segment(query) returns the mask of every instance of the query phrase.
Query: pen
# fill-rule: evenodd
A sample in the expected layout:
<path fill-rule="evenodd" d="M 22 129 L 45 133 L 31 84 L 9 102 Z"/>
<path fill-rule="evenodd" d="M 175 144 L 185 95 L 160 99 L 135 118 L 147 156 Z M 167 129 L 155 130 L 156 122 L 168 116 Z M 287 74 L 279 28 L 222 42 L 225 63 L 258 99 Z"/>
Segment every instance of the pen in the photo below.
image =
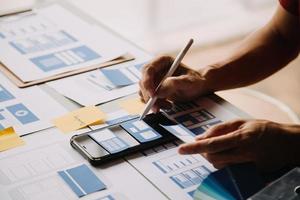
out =
<path fill-rule="evenodd" d="M 155 91 L 159 91 L 158 90 L 165 79 L 173 75 L 173 73 L 174 73 L 181 62 L 183 58 L 184 57 L 191 46 L 193 42 L 193 39 L 190 39 L 186 46 L 182 49 L 175 59 L 169 70 L 162 80 L 161 81 L 157 87 Z M 153 96 L 155 97 L 149 99 L 141 116 L 139 119 L 140 120 L 142 120 L 145 116 L 148 113 L 155 103 L 157 99 L 157 96 Z"/>

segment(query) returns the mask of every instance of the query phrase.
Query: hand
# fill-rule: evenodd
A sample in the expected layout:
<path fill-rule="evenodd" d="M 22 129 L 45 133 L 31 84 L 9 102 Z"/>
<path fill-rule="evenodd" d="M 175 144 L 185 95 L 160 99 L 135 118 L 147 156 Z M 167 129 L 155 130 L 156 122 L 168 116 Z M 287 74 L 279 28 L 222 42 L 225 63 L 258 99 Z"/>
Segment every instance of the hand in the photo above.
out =
<path fill-rule="evenodd" d="M 158 91 L 155 91 L 157 87 L 171 66 L 173 62 L 173 58 L 168 56 L 163 56 L 156 59 L 150 63 L 145 66 L 142 73 L 142 79 L 139 84 L 140 86 L 140 91 L 139 93 L 142 101 L 147 102 L 151 96 L 157 95 L 158 99 L 156 103 L 152 108 L 154 112 L 158 112 L 160 108 L 170 108 L 171 106 L 170 101 L 185 101 L 192 100 L 207 91 L 204 88 L 204 79 L 200 73 L 185 66 L 181 64 L 177 69 L 174 75 L 164 80 L 161 86 Z"/>
<path fill-rule="evenodd" d="M 217 125 L 211 128 L 204 134 L 197 137 L 194 143 L 180 145 L 179 153 L 184 154 L 188 154 L 201 153 L 207 160 L 213 164 L 215 168 L 222 168 L 228 165 L 237 163 L 248 162 L 255 162 L 258 168 L 264 171 L 273 171 L 289 165 L 296 165 L 300 163 L 299 149 L 300 141 L 300 129 L 299 125 L 294 125 L 280 124 L 263 120 L 237 120 Z"/>

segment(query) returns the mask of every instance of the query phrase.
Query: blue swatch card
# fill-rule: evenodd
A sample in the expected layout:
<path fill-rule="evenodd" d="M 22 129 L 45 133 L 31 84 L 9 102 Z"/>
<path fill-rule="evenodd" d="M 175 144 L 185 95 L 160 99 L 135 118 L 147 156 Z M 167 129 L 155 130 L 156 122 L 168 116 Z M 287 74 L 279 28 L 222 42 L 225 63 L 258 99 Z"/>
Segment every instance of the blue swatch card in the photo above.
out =
<path fill-rule="evenodd" d="M 88 166 L 84 164 L 79 166 L 65 170 L 62 171 L 58 171 L 59 176 L 63 179 L 78 197 L 81 197 L 91 193 L 106 189 L 106 185 L 87 167 Z"/>
<path fill-rule="evenodd" d="M 138 119 L 133 119 L 135 120 L 128 121 L 121 124 L 122 127 L 128 132 L 136 139 L 140 142 L 142 143 L 144 142 L 148 142 L 159 138 L 162 137 L 160 134 L 153 129 L 147 124 L 143 121 Z"/>

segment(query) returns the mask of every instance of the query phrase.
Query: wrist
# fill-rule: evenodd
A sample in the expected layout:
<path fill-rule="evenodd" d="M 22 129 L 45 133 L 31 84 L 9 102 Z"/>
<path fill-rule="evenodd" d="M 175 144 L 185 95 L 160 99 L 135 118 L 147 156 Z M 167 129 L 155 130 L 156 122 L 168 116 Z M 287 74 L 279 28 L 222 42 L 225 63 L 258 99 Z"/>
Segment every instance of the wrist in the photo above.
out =
<path fill-rule="evenodd" d="M 200 73 L 203 80 L 203 86 L 208 93 L 214 92 L 225 89 L 224 86 L 225 84 L 222 78 L 222 76 L 218 75 L 223 72 L 219 72 L 223 69 L 221 68 L 226 64 L 222 63 L 214 63 L 216 64 L 209 65 L 199 70 L 199 74 Z"/>

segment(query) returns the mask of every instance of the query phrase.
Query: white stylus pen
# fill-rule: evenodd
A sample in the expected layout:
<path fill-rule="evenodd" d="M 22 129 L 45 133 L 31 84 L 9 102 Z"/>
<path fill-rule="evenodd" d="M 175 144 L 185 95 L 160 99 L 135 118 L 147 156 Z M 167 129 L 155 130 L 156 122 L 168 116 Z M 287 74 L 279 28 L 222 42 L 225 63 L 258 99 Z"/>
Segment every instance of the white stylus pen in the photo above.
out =
<path fill-rule="evenodd" d="M 159 91 L 158 90 L 165 79 L 173 75 L 173 73 L 174 73 L 181 62 L 183 58 L 184 57 L 191 46 L 193 42 L 193 39 L 190 39 L 186 46 L 182 49 L 175 59 L 169 70 L 160 83 L 157 87 L 155 91 Z M 155 97 L 149 99 L 141 116 L 139 119 L 140 120 L 142 120 L 145 116 L 148 113 L 155 103 L 157 99 L 157 96 L 153 96 Z"/>

